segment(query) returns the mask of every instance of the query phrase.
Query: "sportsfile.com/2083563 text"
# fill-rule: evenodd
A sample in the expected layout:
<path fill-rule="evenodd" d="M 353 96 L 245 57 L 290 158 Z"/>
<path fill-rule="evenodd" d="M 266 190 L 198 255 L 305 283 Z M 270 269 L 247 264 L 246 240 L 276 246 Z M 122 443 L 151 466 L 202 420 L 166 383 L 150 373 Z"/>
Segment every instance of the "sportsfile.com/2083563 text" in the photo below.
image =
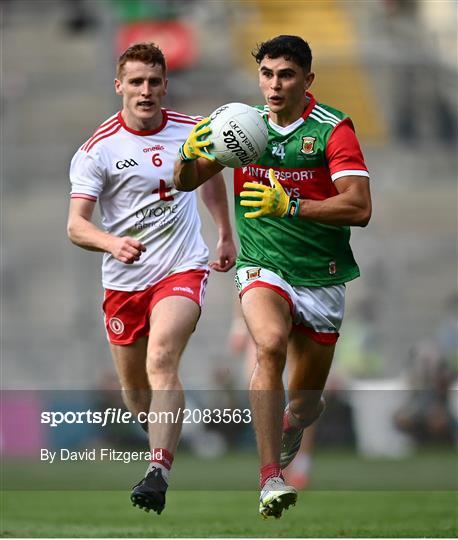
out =
<path fill-rule="evenodd" d="M 137 415 L 119 408 L 110 408 L 101 411 L 89 409 L 82 411 L 42 411 L 40 419 L 41 423 L 54 427 L 71 424 L 97 424 L 103 427 L 110 424 L 148 423 L 157 424 L 170 424 L 182 422 L 186 424 L 199 423 L 210 424 L 251 423 L 252 418 L 250 408 L 222 408 L 179 408 L 175 411 L 157 411 L 141 412 Z"/>

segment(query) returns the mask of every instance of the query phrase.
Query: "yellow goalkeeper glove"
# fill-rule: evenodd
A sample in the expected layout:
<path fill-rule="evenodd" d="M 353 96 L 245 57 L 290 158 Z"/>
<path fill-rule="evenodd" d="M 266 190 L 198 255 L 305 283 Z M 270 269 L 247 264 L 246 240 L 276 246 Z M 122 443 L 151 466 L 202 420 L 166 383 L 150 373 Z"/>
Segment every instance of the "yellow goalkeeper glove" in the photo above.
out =
<path fill-rule="evenodd" d="M 215 161 L 215 157 L 212 154 L 208 152 L 208 148 L 212 143 L 208 136 L 212 132 L 209 124 L 211 120 L 207 117 L 199 121 L 193 128 L 184 144 L 180 147 L 179 154 L 180 158 L 184 161 L 189 161 L 197 159 L 198 157 L 202 157 L 211 161 Z"/>
<path fill-rule="evenodd" d="M 243 187 L 251 191 L 242 191 L 240 194 L 241 198 L 240 205 L 247 207 L 256 207 L 260 210 L 244 213 L 244 218 L 256 218 L 264 216 L 287 217 L 291 218 L 296 216 L 299 211 L 299 199 L 289 197 L 277 179 L 273 169 L 269 169 L 269 178 L 271 187 L 256 183 L 250 182 L 245 182 Z"/>

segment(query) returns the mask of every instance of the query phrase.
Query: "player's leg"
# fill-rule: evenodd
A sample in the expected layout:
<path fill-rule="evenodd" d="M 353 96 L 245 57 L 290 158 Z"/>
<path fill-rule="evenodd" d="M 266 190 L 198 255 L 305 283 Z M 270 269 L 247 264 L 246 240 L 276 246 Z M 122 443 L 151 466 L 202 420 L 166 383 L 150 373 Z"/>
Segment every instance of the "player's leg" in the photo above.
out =
<path fill-rule="evenodd" d="M 284 402 L 284 389 L 282 379 L 282 373 L 285 365 L 288 337 L 292 324 L 289 303 L 274 290 L 264 287 L 255 287 L 246 291 L 242 297 L 242 310 L 250 332 L 256 346 L 256 363 L 250 383 L 250 398 L 254 428 L 256 436 L 261 469 L 260 474 L 261 493 L 260 500 L 260 512 L 263 517 L 273 516 L 279 518 L 283 510 L 296 502 L 296 491 L 283 483 L 279 462 Z"/>
<path fill-rule="evenodd" d="M 148 412 L 151 397 L 151 393 L 146 370 L 146 363 L 148 320 L 150 296 L 150 290 L 129 292 L 110 290 L 106 290 L 103 305 L 105 316 L 106 331 L 114 363 L 122 390 L 123 399 L 128 409 L 136 416 L 141 412 Z"/>
<path fill-rule="evenodd" d="M 310 477 L 313 459 L 313 454 L 316 432 L 316 423 L 313 423 L 312 425 L 304 429 L 299 449 L 296 456 L 290 464 L 282 471 L 286 482 L 297 489 L 307 489 L 310 484 Z"/>
<path fill-rule="evenodd" d="M 288 346 L 288 381 L 289 409 L 292 414 L 302 422 L 312 423 L 321 410 L 321 397 L 333 359 L 336 344 L 322 344 L 295 330 L 291 334 Z"/>
<path fill-rule="evenodd" d="M 150 409 L 150 417 L 160 419 L 162 414 L 163 420 L 150 425 L 149 434 L 152 459 L 144 477 L 133 489 L 131 496 L 133 503 L 148 511 L 151 509 L 160 514 L 165 506 L 165 495 L 168 485 L 168 477 L 181 430 L 182 420 L 182 411 L 184 407 L 184 395 L 182 385 L 178 375 L 179 362 L 183 351 L 197 323 L 200 313 L 200 306 L 188 298 L 177 296 L 162 298 L 153 308 L 150 320 L 150 334 L 147 351 L 147 371 L 150 384 L 153 391 Z"/>
<path fill-rule="evenodd" d="M 278 461 L 284 399 L 284 389 L 282 379 L 283 370 L 285 365 L 288 337 L 292 323 L 288 303 L 274 291 L 263 287 L 257 287 L 247 291 L 242 298 L 242 309 L 251 335 L 256 345 L 256 364 L 250 382 L 250 398 L 260 460 L 262 466 Z"/>
<path fill-rule="evenodd" d="M 178 372 L 181 356 L 197 324 L 200 314 L 200 306 L 188 298 L 177 296 L 172 296 L 163 299 L 155 305 L 150 318 L 150 333 L 147 352 L 147 374 L 153 393 L 150 410 L 158 416 L 162 411 L 173 412 L 174 421 L 161 422 L 155 425 L 150 434 L 151 447 L 167 449 L 171 454 L 175 453 L 181 429 L 182 414 L 177 414 L 184 409 L 184 394 L 182 384 Z"/>
<path fill-rule="evenodd" d="M 159 416 L 161 412 L 169 412 L 175 416 L 179 407 L 184 405 L 183 391 L 178 376 L 179 360 L 186 344 L 198 320 L 208 272 L 203 270 L 176 274 L 143 291 L 134 292 L 106 291 L 104 305 L 106 328 L 115 364 L 123 391 L 124 400 L 131 411 L 137 415 L 141 412 L 158 415 L 159 421 L 149 424 L 149 436 L 152 453 L 155 467 L 148 470 L 145 478 L 133 488 L 130 500 L 147 510 L 152 509 L 160 513 L 165 503 L 166 481 L 181 428 L 181 418 L 165 418 L 162 424 Z M 173 296 L 177 287 L 190 297 Z"/>
<path fill-rule="evenodd" d="M 281 464 L 282 470 L 293 460 L 300 446 L 303 430 L 316 420 L 324 409 L 322 394 L 330 368 L 343 317 L 345 300 L 345 285 L 333 285 L 326 287 L 294 287 L 292 293 L 295 309 L 295 325 L 291 333 L 288 348 L 288 369 L 289 377 L 288 386 L 289 402 L 285 411 L 282 441 Z"/>
<path fill-rule="evenodd" d="M 246 379 L 246 381 L 250 382 L 256 365 L 257 352 L 256 351 L 256 346 L 254 342 L 250 336 L 247 342 L 244 357 L 244 372 Z"/>
<path fill-rule="evenodd" d="M 110 343 L 111 352 L 122 390 L 122 394 L 124 402 L 129 410 L 136 416 L 141 412 L 148 413 L 151 400 L 151 392 L 146 370 L 147 337 L 141 337 L 136 342 L 126 345 L 118 345 Z"/>
<path fill-rule="evenodd" d="M 322 394 L 331 365 L 334 353 L 335 344 L 327 344 L 319 343 L 308 336 L 294 330 L 290 336 L 288 347 L 288 404 L 284 413 L 281 460 L 282 469 L 289 465 L 296 455 L 300 447 L 304 429 L 312 425 L 324 409 L 324 402 Z"/>
<path fill-rule="evenodd" d="M 181 430 L 184 401 L 184 394 L 178 371 L 181 355 L 197 323 L 200 313 L 200 306 L 191 299 L 179 296 L 172 296 L 161 299 L 152 310 L 150 321 L 150 333 L 148 341 L 146 367 L 149 383 L 152 389 L 152 398 L 150 408 L 150 417 L 161 420 L 150 425 L 149 436 L 152 459 L 144 477 L 134 488 L 131 495 L 132 502 L 147 511 L 151 509 L 160 514 L 165 506 L 165 495 L 168 485 L 168 474 L 170 470 Z"/>

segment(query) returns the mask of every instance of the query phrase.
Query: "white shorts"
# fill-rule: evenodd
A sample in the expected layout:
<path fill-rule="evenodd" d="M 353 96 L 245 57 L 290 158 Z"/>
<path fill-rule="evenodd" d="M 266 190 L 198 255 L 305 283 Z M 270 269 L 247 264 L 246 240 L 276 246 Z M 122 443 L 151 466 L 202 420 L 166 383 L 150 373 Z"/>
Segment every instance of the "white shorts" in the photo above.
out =
<path fill-rule="evenodd" d="M 330 345 L 335 344 L 339 336 L 339 332 L 344 314 L 345 300 L 345 284 L 334 285 L 323 287 L 292 286 L 274 272 L 260 267 L 245 267 L 238 270 L 236 274 L 236 284 L 239 290 L 240 297 L 251 288 L 258 287 L 268 288 L 276 292 L 289 303 L 294 329 L 306 335 L 318 343 Z"/>

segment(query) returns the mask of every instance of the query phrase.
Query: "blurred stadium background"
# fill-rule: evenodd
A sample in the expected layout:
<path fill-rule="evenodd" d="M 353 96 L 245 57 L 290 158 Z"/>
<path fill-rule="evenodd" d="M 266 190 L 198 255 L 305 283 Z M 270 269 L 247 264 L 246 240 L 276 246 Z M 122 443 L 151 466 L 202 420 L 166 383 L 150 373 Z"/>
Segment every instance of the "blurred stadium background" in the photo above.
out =
<path fill-rule="evenodd" d="M 2 424 L 3 454 L 32 456 L 48 436 L 37 427 L 33 416 L 50 395 L 33 390 L 113 390 L 115 382 L 101 315 L 100 255 L 77 249 L 67 240 L 66 227 L 69 188 L 68 169 L 71 156 L 98 125 L 120 107 L 112 87 L 117 54 L 132 41 L 149 39 L 161 45 L 170 63 L 168 107 L 190 114 L 206 114 L 225 101 L 260 103 L 256 65 L 250 54 L 256 43 L 281 33 L 300 34 L 311 44 L 317 78 L 312 91 L 317 99 L 343 110 L 353 118 L 371 173 L 374 208 L 372 221 L 366 229 L 353 229 L 353 248 L 363 276 L 348 286 L 347 312 L 330 385 L 352 409 L 351 425 L 359 450 L 369 456 L 405 457 L 420 442 L 440 442 L 450 449 L 456 434 L 456 379 L 458 338 L 457 243 L 457 3 L 452 0 L 244 0 L 32 0 L 1 0 L 1 119 L 2 386 L 5 391 Z M 183 357 L 181 372 L 187 389 L 225 391 L 246 388 L 242 359 L 232 354 L 227 345 L 235 295 L 232 276 L 212 274 L 201 321 Z M 403 434 L 393 427 L 393 418 L 402 409 L 409 420 L 417 413 L 429 418 L 424 433 Z M 445 459 L 445 468 L 428 486 L 439 489 L 457 487 L 452 464 Z M 18 425 L 4 419 L 17 417 L 18 403 L 23 404 L 22 432 L 31 434 L 27 443 L 12 436 Z M 216 238 L 206 210 L 202 210 L 204 235 L 213 251 Z M 323 441 L 338 442 L 326 438 L 333 425 L 323 427 Z M 230 170 L 225 172 L 230 198 L 232 193 Z M 74 445 L 87 443 L 83 435 Z M 409 480 L 404 488 L 416 488 Z"/>
<path fill-rule="evenodd" d="M 2 27 L 3 275 L 4 385 L 9 388 L 90 388 L 111 366 L 100 313 L 100 256 L 74 248 L 67 239 L 65 228 L 69 189 L 68 164 L 75 150 L 120 104 L 111 87 L 119 44 L 125 36 L 156 39 L 174 57 L 192 49 L 181 69 L 171 70 L 167 105 L 183 112 L 205 114 L 223 102 L 239 100 L 259 104 L 256 65 L 249 54 L 257 42 L 279 33 L 298 33 L 311 43 L 317 80 L 313 91 L 318 99 L 343 109 L 353 118 L 370 167 L 374 197 L 374 217 L 367 230 L 353 229 L 354 250 L 362 270 L 362 278 L 349 285 L 346 325 L 352 324 L 365 306 L 373 318 L 374 352 L 380 356 L 377 369 L 382 376 L 397 376 L 405 369 L 411 347 L 420 341 L 437 337 L 437 329 L 446 317 L 456 315 L 456 306 L 445 305 L 457 291 L 457 113 L 456 2 L 399 0 L 294 2 L 193 0 L 189 1 L 108 0 L 91 2 L 73 0 L 2 1 Z M 183 378 L 194 388 L 213 388 L 213 366 L 225 364 L 235 374 L 239 366 L 228 355 L 225 345 L 231 319 L 233 289 L 231 276 L 212 275 L 206 307 L 198 329 L 182 362 Z M 214 248 L 214 233 L 203 210 L 204 228 L 210 247 Z M 153 31 L 142 30 L 139 21 L 154 21 Z M 369 315 L 363 312 L 359 322 L 369 324 Z"/>

